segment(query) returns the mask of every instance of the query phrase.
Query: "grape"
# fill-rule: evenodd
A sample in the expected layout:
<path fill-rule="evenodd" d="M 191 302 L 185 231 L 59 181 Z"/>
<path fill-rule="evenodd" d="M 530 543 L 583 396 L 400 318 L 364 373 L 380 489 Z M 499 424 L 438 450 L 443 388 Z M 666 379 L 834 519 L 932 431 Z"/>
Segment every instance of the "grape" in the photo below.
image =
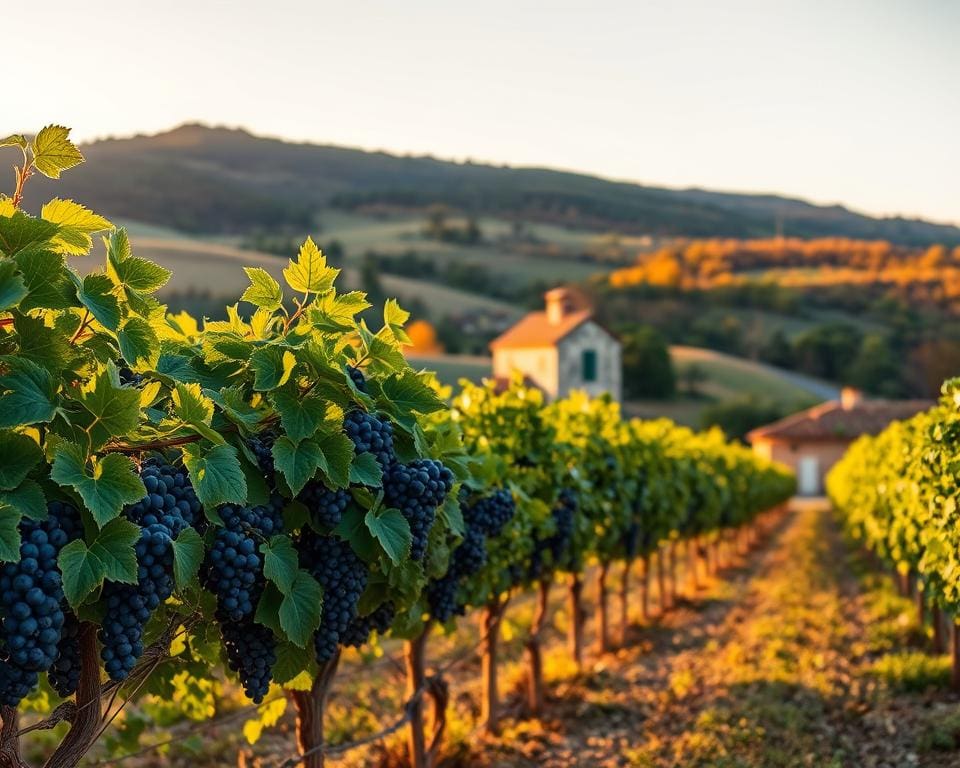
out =
<path fill-rule="evenodd" d="M 315 525 L 325 528 L 335 528 L 341 521 L 343 513 L 351 501 L 351 495 L 344 489 L 331 490 L 318 481 L 310 481 L 304 488 L 297 497 L 307 508 Z"/>
<path fill-rule="evenodd" d="M 256 436 L 251 437 L 247 440 L 247 444 L 255 457 L 259 468 L 263 474 L 267 479 L 272 481 L 275 475 L 275 466 L 272 451 L 275 435 L 271 432 L 263 432 Z"/>
<path fill-rule="evenodd" d="M 262 556 L 259 552 L 260 543 L 281 532 L 283 527 L 282 513 L 283 499 L 275 494 L 266 506 L 222 505 L 217 509 L 224 526 L 216 531 L 212 548 L 208 554 L 203 575 L 204 586 L 217 596 L 218 611 L 229 621 L 239 622 L 252 616 L 264 585 Z"/>
<path fill-rule="evenodd" d="M 466 523 L 476 527 L 490 539 L 499 536 L 503 528 L 513 517 L 516 511 L 516 506 L 512 495 L 507 489 L 500 489 L 483 497 L 471 505 L 461 505 Z"/>
<path fill-rule="evenodd" d="M 170 530 L 172 538 L 176 538 L 183 529 L 189 526 L 199 527 L 203 522 L 202 507 L 185 469 L 178 469 L 159 457 L 152 457 L 142 464 L 140 475 L 147 491 L 147 496 L 124 510 L 125 516 L 142 527 L 158 523 L 162 524 Z"/>
<path fill-rule="evenodd" d="M 374 455 L 381 468 L 385 470 L 394 460 L 393 427 L 389 421 L 361 411 L 351 411 L 344 419 L 344 431 L 354 444 L 356 453 L 370 452 Z"/>
<path fill-rule="evenodd" d="M 574 517 L 578 506 L 576 494 L 569 489 L 562 489 L 551 512 L 554 530 L 553 534 L 536 540 L 531 558 L 530 574 L 534 578 L 543 578 L 550 572 L 544 559 L 546 553 L 551 554 L 550 566 L 554 570 L 568 564 L 569 547 L 573 537 Z"/>
<path fill-rule="evenodd" d="M 118 370 L 120 381 L 122 385 L 129 385 L 135 387 L 140 387 L 144 381 L 144 376 L 131 370 L 125 363 L 122 363 Z"/>
<path fill-rule="evenodd" d="M 258 705 L 267 693 L 272 679 L 272 669 L 276 661 L 276 639 L 271 630 L 250 620 L 235 622 L 218 615 L 229 668 L 237 674 L 248 698 Z"/>
<path fill-rule="evenodd" d="M 81 669 L 81 658 L 79 637 L 80 623 L 72 611 L 64 610 L 65 619 L 58 647 L 58 657 L 54 664 L 48 671 L 48 680 L 55 691 L 63 698 L 73 695 L 76 691 L 79 681 Z"/>
<path fill-rule="evenodd" d="M 143 631 L 153 612 L 170 597 L 174 591 L 172 537 L 170 528 L 160 522 L 145 526 L 135 547 L 139 579 L 135 585 L 113 582 L 106 582 L 101 595 L 107 609 L 98 635 L 103 645 L 101 655 L 107 675 L 115 682 L 126 679 L 143 653 Z"/>
<path fill-rule="evenodd" d="M 391 463 L 384 474 L 384 493 L 387 506 L 400 510 L 410 526 L 412 537 L 410 557 L 415 560 L 420 560 L 425 556 L 430 530 L 436 517 L 436 509 L 441 505 L 452 488 L 454 480 L 452 473 L 437 460 L 417 460 L 407 464 Z"/>
<path fill-rule="evenodd" d="M 460 584 L 460 578 L 452 568 L 446 575 L 429 583 L 427 587 L 427 599 L 431 617 L 442 624 L 448 622 L 454 615 L 463 615 L 466 608 L 457 601 Z"/>
<path fill-rule="evenodd" d="M 380 606 L 373 612 L 366 616 L 353 618 L 340 639 L 341 645 L 358 648 L 367 642 L 372 632 L 375 631 L 379 634 L 386 632 L 392 624 L 396 614 L 395 605 L 389 601 Z"/>
<path fill-rule="evenodd" d="M 468 528 L 462 541 L 453 552 L 451 567 L 459 578 L 467 578 L 477 573 L 487 563 L 486 536 L 479 528 Z"/>
<path fill-rule="evenodd" d="M 61 604 L 64 598 L 57 558 L 61 549 L 70 541 L 83 535 L 79 512 L 72 505 L 52 500 L 47 506 L 47 517 L 43 520 L 22 519 L 19 524 L 21 540 L 19 561 L 0 565 L 0 611 L 3 641 L 0 645 L 0 705 L 15 706 L 38 684 L 39 673 L 49 670 L 59 655 L 58 648 L 65 620 Z"/>
<path fill-rule="evenodd" d="M 347 366 L 347 372 L 359 392 L 366 394 L 368 392 L 365 376 L 359 368 L 352 366 Z"/>
<path fill-rule="evenodd" d="M 343 635 L 357 615 L 357 603 L 367 584 L 368 570 L 366 565 L 353 551 L 348 542 L 330 535 L 320 535 L 306 528 L 301 534 L 297 541 L 301 565 L 317 579 L 323 589 L 323 603 L 320 625 L 314 637 L 314 643 L 317 661 L 323 663 L 333 658 Z"/>

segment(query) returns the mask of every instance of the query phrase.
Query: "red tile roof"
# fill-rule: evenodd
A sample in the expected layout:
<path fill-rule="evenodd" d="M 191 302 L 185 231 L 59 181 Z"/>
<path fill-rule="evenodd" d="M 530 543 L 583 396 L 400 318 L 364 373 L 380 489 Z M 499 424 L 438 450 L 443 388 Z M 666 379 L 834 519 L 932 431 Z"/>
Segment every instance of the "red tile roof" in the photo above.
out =
<path fill-rule="evenodd" d="M 751 443 L 758 439 L 798 442 L 809 441 L 850 441 L 863 434 L 876 434 L 883 430 L 890 422 L 908 418 L 934 405 L 933 401 L 919 400 L 871 400 L 867 399 L 845 409 L 838 401 L 831 401 L 792 415 L 766 426 L 754 430 L 746 436 Z"/>
<path fill-rule="evenodd" d="M 567 313 L 558 323 L 553 324 L 548 321 L 546 312 L 538 311 L 529 313 L 516 324 L 491 342 L 490 348 L 509 347 L 519 348 L 553 346 L 586 321 L 592 319 L 592 312 L 588 310 L 580 310 Z"/>

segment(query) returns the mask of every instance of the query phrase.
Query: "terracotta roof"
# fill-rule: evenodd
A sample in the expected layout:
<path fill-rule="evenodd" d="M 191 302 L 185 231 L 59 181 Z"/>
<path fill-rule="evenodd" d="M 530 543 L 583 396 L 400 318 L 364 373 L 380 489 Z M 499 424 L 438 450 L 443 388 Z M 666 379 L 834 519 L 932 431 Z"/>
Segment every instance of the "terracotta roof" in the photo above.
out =
<path fill-rule="evenodd" d="M 867 399 L 845 410 L 838 401 L 831 401 L 792 415 L 766 426 L 755 429 L 746 436 L 751 443 L 757 438 L 797 441 L 851 440 L 863 434 L 876 434 L 883 430 L 890 422 L 908 418 L 934 405 L 933 401 L 919 400 L 871 400 Z"/>
<path fill-rule="evenodd" d="M 505 347 L 517 347 L 515 348 L 553 346 L 586 321 L 592 319 L 592 313 L 589 309 L 567 313 L 557 324 L 552 324 L 548 321 L 546 312 L 538 311 L 529 313 L 517 323 L 490 343 L 490 348 Z"/>

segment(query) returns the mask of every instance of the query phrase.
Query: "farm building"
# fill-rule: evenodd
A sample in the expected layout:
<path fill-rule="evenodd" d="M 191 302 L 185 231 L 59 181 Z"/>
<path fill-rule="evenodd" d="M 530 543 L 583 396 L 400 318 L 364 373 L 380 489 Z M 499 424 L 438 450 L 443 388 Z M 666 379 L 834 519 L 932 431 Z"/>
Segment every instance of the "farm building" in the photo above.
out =
<path fill-rule="evenodd" d="M 932 405 L 928 400 L 882 400 L 865 398 L 860 391 L 852 388 L 843 388 L 839 401 L 826 402 L 750 432 L 747 437 L 755 453 L 790 466 L 796 472 L 799 495 L 815 496 L 823 494 L 825 476 L 856 438 L 864 434 L 878 434 L 892 421 L 908 418 Z"/>
<path fill-rule="evenodd" d="M 622 398 L 622 351 L 619 339 L 594 319 L 592 310 L 584 306 L 573 291 L 565 288 L 558 288 L 545 293 L 545 311 L 530 312 L 516 324 L 491 342 L 494 378 L 505 379 L 517 370 L 543 390 L 550 400 L 566 396 L 571 390 L 582 389 L 594 396 L 609 392 L 618 403 Z"/>

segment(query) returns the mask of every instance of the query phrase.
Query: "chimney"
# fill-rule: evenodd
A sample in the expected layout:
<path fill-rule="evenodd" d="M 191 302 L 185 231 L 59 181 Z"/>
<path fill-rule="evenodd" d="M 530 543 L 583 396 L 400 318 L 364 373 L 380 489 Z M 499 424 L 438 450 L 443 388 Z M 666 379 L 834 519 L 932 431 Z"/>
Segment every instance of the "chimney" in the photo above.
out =
<path fill-rule="evenodd" d="M 854 387 L 846 386 L 842 388 L 840 402 L 843 410 L 852 410 L 863 402 L 864 398 L 862 391 Z"/>
<path fill-rule="evenodd" d="M 574 310 L 574 298 L 570 290 L 565 288 L 556 288 L 545 293 L 546 314 L 548 322 L 552 325 L 556 325 L 562 322 L 564 318 Z"/>

